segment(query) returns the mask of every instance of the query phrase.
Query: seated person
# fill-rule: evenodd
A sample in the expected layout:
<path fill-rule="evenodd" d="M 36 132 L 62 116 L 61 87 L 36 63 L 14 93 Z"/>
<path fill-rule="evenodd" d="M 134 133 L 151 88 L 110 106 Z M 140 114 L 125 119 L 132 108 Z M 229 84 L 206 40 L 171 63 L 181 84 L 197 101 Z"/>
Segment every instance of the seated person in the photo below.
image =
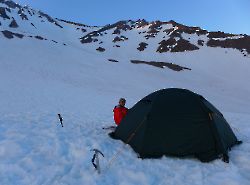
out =
<path fill-rule="evenodd" d="M 113 110 L 114 114 L 114 120 L 117 126 L 118 126 L 124 117 L 126 116 L 128 109 L 125 107 L 126 101 L 124 98 L 120 98 L 119 103 L 117 106 L 115 106 Z"/>

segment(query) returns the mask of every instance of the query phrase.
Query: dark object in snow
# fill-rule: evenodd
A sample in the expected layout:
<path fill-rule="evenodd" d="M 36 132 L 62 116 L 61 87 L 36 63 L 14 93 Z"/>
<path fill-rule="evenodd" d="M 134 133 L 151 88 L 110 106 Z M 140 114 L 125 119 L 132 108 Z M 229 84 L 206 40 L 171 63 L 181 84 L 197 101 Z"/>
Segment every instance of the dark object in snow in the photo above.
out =
<path fill-rule="evenodd" d="M 99 154 L 101 154 L 104 158 L 104 154 L 100 151 L 101 150 L 95 149 L 90 150 L 95 152 L 93 156 L 92 160 L 91 160 L 94 167 L 100 175 L 101 171 L 101 170 L 99 162 Z"/>
<path fill-rule="evenodd" d="M 11 39 L 15 37 L 13 36 L 15 36 L 21 39 L 22 37 L 23 39 L 24 35 L 16 33 L 11 32 L 7 30 L 3 30 L 5 31 L 2 31 L 3 34 L 6 38 Z"/>
<path fill-rule="evenodd" d="M 18 25 L 15 20 L 14 17 L 13 19 L 9 25 L 9 27 L 13 28 L 17 28 L 18 26 Z"/>
<path fill-rule="evenodd" d="M 1 7 L 0 8 L 0 17 L 2 17 L 4 19 L 10 19 L 10 18 L 6 13 L 7 8 Z"/>
<path fill-rule="evenodd" d="M 27 15 L 23 13 L 22 9 L 19 9 L 18 13 L 19 15 L 22 19 L 23 20 L 28 20 L 28 19 Z"/>
<path fill-rule="evenodd" d="M 222 157 L 225 162 L 229 162 L 228 151 L 235 145 L 243 143 L 237 139 L 230 126 L 220 111 L 216 108 L 202 96 L 186 89 L 171 88 L 157 91 L 145 97 L 132 107 L 128 112 L 126 116 L 115 130 L 114 137 L 120 139 L 131 146 L 135 152 L 139 154 L 141 158 L 158 158 L 164 155 L 184 157 L 185 156 L 194 156 L 203 162 L 208 162 L 218 158 Z"/>
<path fill-rule="evenodd" d="M 40 40 L 44 40 L 44 38 L 40 36 L 35 36 L 36 39 Z"/>
<path fill-rule="evenodd" d="M 112 133 L 114 133 L 114 132 L 116 128 L 116 126 L 107 126 L 109 127 L 104 127 L 101 129 L 111 131 L 111 133 L 108 134 L 110 135 Z M 114 138 L 113 137 L 113 139 L 114 139 Z"/>
<path fill-rule="evenodd" d="M 204 41 L 202 40 L 198 40 L 198 45 L 203 46 L 204 45 Z"/>
<path fill-rule="evenodd" d="M 230 48 L 237 49 L 240 51 L 243 49 L 245 49 L 248 54 L 250 54 L 250 36 L 244 36 L 244 37 L 236 39 L 227 39 L 221 40 L 211 39 L 207 42 L 207 46 L 212 47 Z"/>
<path fill-rule="evenodd" d="M 105 48 L 100 47 L 99 46 L 96 50 L 100 52 L 104 52 L 105 50 Z"/>
<path fill-rule="evenodd" d="M 36 28 L 34 24 L 32 22 L 31 25 Z"/>
<path fill-rule="evenodd" d="M 185 69 L 186 70 L 192 70 L 189 68 L 180 66 L 176 64 L 166 62 L 162 62 L 148 61 L 150 62 L 145 61 L 135 60 L 131 60 L 131 63 L 136 64 L 145 64 L 150 65 L 156 67 L 162 68 L 167 67 L 172 70 L 175 71 L 181 71 Z"/>
<path fill-rule="evenodd" d="M 144 42 L 142 42 L 139 44 L 139 48 L 138 46 L 137 50 L 142 51 L 144 51 L 147 47 L 148 44 Z"/>
<path fill-rule="evenodd" d="M 61 124 L 62 128 L 63 126 L 63 119 L 61 115 L 62 114 L 58 114 L 59 120 Z"/>
<path fill-rule="evenodd" d="M 41 11 L 38 12 L 40 18 L 44 17 L 51 23 L 52 23 L 61 28 L 64 28 L 62 26 L 58 24 L 56 20 L 53 19 L 53 18 L 46 14 Z"/>
<path fill-rule="evenodd" d="M 116 62 L 120 62 L 119 61 L 112 59 L 108 59 L 108 61 L 118 63 Z"/>

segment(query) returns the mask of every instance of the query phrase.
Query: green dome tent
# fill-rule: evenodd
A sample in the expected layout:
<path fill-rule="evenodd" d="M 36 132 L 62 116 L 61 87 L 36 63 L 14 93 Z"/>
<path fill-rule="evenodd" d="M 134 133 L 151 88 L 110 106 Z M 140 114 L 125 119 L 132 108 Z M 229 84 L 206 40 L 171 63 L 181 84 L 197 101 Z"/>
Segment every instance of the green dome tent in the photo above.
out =
<path fill-rule="evenodd" d="M 200 95 L 185 89 L 170 88 L 157 91 L 147 96 L 141 100 L 131 108 L 126 116 L 115 130 L 114 137 L 120 139 L 126 143 L 128 143 L 141 158 L 157 158 L 164 155 L 183 156 L 194 156 L 204 162 L 210 161 L 219 157 L 223 157 L 224 161 L 228 163 L 228 151 L 233 145 L 241 143 L 236 137 L 232 130 L 220 111 L 216 109 L 213 105 Z"/>

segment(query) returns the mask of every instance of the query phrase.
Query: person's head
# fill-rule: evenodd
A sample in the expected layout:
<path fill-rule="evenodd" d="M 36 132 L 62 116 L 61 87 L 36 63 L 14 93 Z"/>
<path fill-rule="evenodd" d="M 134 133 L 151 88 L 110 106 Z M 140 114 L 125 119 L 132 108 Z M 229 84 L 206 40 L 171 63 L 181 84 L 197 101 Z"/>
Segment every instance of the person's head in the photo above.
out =
<path fill-rule="evenodd" d="M 120 98 L 119 103 L 120 106 L 125 106 L 126 102 L 125 98 Z"/>

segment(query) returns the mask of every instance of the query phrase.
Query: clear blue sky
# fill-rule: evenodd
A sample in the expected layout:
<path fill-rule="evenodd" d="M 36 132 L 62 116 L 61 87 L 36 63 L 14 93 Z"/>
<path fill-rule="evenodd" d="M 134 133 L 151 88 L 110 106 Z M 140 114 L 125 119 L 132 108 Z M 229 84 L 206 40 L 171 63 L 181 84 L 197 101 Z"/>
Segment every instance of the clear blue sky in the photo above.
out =
<path fill-rule="evenodd" d="M 120 20 L 136 20 L 140 18 L 143 18 L 149 21 L 158 20 L 167 21 L 172 19 L 180 23 L 192 26 L 199 26 L 210 31 L 215 31 L 219 30 L 232 33 L 243 33 L 250 34 L 250 0 L 171 0 L 173 1 L 165 0 L 126 0 L 122 1 L 116 0 L 13 0 L 22 5 L 28 5 L 35 9 L 38 9 L 54 17 L 82 23 L 90 25 L 104 25 L 113 23 Z"/>

